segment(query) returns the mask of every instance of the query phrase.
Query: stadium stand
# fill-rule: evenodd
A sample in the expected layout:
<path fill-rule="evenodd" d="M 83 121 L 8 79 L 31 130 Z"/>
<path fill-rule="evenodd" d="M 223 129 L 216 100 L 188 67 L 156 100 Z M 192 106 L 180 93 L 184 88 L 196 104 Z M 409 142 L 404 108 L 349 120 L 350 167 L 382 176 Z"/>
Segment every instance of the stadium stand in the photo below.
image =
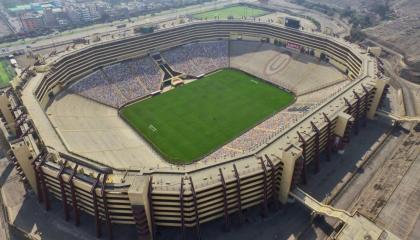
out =
<path fill-rule="evenodd" d="M 316 92 L 314 92 L 298 97 L 296 102 L 284 110 L 277 113 L 224 146 L 205 158 L 209 161 L 222 158 L 223 159 L 236 157 L 248 154 L 269 141 L 276 136 L 282 131 L 287 128 L 292 124 L 298 121 L 307 113 L 316 107 L 321 103 L 330 98 L 337 92 L 339 92 L 351 82 L 349 81 L 345 81 L 328 87 Z"/>
<path fill-rule="evenodd" d="M 137 76 L 132 74 L 127 64 L 123 63 L 118 63 L 113 65 L 105 67 L 103 70 L 104 72 L 109 78 L 110 83 L 120 90 L 123 95 L 129 100 L 144 96 L 148 93 L 141 85 Z"/>
<path fill-rule="evenodd" d="M 335 84 L 343 80 L 342 75 L 338 70 L 332 71 L 328 64 L 320 62 L 316 62 L 314 58 L 308 55 L 302 54 L 293 50 L 290 50 L 266 43 L 247 41 L 231 41 L 229 49 L 230 51 L 230 66 L 250 73 L 256 76 L 293 91 L 296 95 L 300 95 L 316 89 L 322 83 L 324 87 Z"/>
<path fill-rule="evenodd" d="M 309 81 L 303 76 L 295 76 L 299 67 L 300 61 L 294 61 L 291 67 L 288 61 L 286 67 L 280 68 L 278 72 L 286 75 L 287 77 L 278 78 L 277 72 L 271 73 L 260 64 L 267 64 L 267 59 L 272 59 L 277 56 L 285 56 L 286 61 L 290 56 L 281 52 L 273 45 L 259 42 L 247 41 L 213 41 L 193 43 L 170 49 L 161 54 L 175 70 L 191 75 L 197 76 L 228 66 L 229 58 L 232 65 L 238 68 L 264 78 L 275 84 L 304 93 L 304 90 L 322 83 L 326 87 L 299 97 L 297 102 L 284 111 L 279 112 L 210 155 L 205 159 L 210 160 L 222 158 L 231 158 L 254 151 L 258 147 L 270 141 L 270 139 L 278 134 L 292 123 L 296 121 L 317 104 L 330 97 L 332 93 L 339 91 L 351 81 L 336 80 L 331 82 L 325 80 Z M 94 91 L 81 91 L 82 95 L 114 107 L 118 107 L 134 99 L 140 98 L 160 88 L 160 82 L 163 74 L 149 56 L 139 59 L 127 61 L 104 67 L 102 72 L 109 78 L 109 84 L 95 74 L 87 80 L 87 84 L 102 85 L 107 86 L 110 90 L 98 92 Z M 292 67 L 293 77 L 287 74 L 286 68 Z M 229 43 L 231 51 L 227 52 Z M 107 91 L 111 94 L 101 94 Z M 302 58 L 297 55 L 294 59 Z"/>
<path fill-rule="evenodd" d="M 300 119 L 306 113 L 313 108 L 309 105 L 304 106 L 300 105 L 300 111 L 292 111 L 295 107 L 295 103 L 289 107 L 283 111 L 277 113 L 272 116 L 227 144 L 222 148 L 221 148 L 209 155 L 204 159 L 209 160 L 213 160 L 221 158 L 231 158 L 240 156 L 248 154 L 264 144 L 268 143 L 270 140 L 293 123 Z"/>
<path fill-rule="evenodd" d="M 107 105 L 118 108 L 131 101 L 144 97 L 151 93 L 160 89 L 160 85 L 163 75 L 158 66 L 152 61 L 150 57 L 145 57 L 137 59 L 123 62 L 107 66 L 87 76 L 70 87 L 69 90 L 72 92 Z"/>
<path fill-rule="evenodd" d="M 69 90 L 74 93 L 80 94 L 80 95 L 99 102 L 110 106 L 117 107 L 122 106 L 127 100 L 122 94 L 117 87 L 109 82 L 106 77 L 102 70 L 98 70 L 79 81 L 75 84 L 70 87 Z"/>
<path fill-rule="evenodd" d="M 346 81 L 342 81 L 338 83 L 324 88 L 317 91 L 302 95 L 297 98 L 297 103 L 300 103 L 305 105 L 317 103 L 322 102 L 331 97 L 336 93 L 339 92 L 349 84 L 352 82 L 348 80 Z"/>
<path fill-rule="evenodd" d="M 211 42 L 202 42 L 189 44 L 178 47 L 176 47 L 162 53 L 162 57 L 173 67 L 175 71 L 181 72 L 191 76 L 195 76 L 196 77 L 206 73 L 212 72 L 216 70 L 221 68 L 225 68 L 229 66 L 228 53 L 228 41 L 213 41 Z"/>
<path fill-rule="evenodd" d="M 144 84 L 149 92 L 153 92 L 158 90 L 160 89 L 160 85 L 163 77 L 163 73 L 160 69 L 153 61 L 150 57 L 145 57 L 143 58 L 142 58 L 130 61 L 127 62 L 128 67 L 132 70 L 132 72 L 135 76 L 139 76 L 139 80 Z"/>

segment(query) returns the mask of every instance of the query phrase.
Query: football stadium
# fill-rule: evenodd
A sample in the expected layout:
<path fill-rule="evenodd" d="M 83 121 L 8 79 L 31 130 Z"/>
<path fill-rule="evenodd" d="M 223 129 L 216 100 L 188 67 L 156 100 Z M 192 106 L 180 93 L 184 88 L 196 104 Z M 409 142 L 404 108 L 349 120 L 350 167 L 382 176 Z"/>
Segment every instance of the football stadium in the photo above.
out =
<path fill-rule="evenodd" d="M 243 211 L 251 207 L 259 206 L 265 215 L 273 204 L 286 204 L 291 190 L 297 185 L 311 181 L 307 173 L 320 171 L 320 159 L 345 150 L 353 134 L 362 134 L 368 119 L 373 119 L 389 80 L 378 73 L 378 61 L 367 50 L 340 39 L 318 33 L 306 32 L 271 23 L 242 20 L 210 20 L 189 22 L 143 34 L 90 44 L 46 59 L 45 67 L 49 70 L 37 73 L 23 87 L 3 89 L 0 96 L 1 127 L 11 146 L 8 156 L 48 211 L 54 201 L 60 201 L 64 218 L 83 225 L 82 213 L 91 215 L 96 227 L 96 236 L 107 235 L 111 237 L 114 224 L 134 225 L 140 238 L 154 238 L 158 229 L 170 227 L 178 229 L 183 234 L 191 228 L 199 236 L 201 224 L 222 218 L 227 230 L 233 219 L 243 219 Z"/>

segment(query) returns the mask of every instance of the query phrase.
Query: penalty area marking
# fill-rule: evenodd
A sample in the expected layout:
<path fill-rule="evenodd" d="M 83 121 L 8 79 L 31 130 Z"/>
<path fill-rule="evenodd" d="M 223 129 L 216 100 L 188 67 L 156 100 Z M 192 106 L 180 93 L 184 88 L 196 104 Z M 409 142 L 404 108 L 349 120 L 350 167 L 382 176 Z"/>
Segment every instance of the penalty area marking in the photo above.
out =
<path fill-rule="evenodd" d="M 157 130 L 157 128 L 152 125 L 149 125 L 148 127 L 152 132 L 156 132 Z"/>
<path fill-rule="evenodd" d="M 250 81 L 256 84 L 259 84 L 259 82 L 255 80 L 251 79 Z"/>

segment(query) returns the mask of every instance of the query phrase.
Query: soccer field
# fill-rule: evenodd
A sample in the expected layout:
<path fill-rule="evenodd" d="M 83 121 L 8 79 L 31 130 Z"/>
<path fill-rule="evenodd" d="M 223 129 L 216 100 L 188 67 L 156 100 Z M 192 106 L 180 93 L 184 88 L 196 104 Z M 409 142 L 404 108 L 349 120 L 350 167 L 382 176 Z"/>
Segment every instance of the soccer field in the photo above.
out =
<path fill-rule="evenodd" d="M 15 76 L 15 72 L 8 60 L 3 59 L 1 60 L 0 61 L 0 89 L 9 85 L 9 81 Z"/>
<path fill-rule="evenodd" d="M 216 19 L 214 18 L 218 17 L 221 19 L 227 19 L 230 15 L 234 18 L 251 17 L 255 17 L 264 15 L 269 13 L 270 12 L 264 10 L 247 6 L 234 6 L 230 7 L 219 9 L 209 11 L 193 15 L 194 18 L 199 19 Z"/>
<path fill-rule="evenodd" d="M 121 110 L 121 115 L 170 162 L 180 164 L 187 164 L 199 159 L 216 150 L 226 143 L 237 137 L 263 120 L 284 108 L 294 101 L 294 96 L 287 92 L 262 81 L 241 71 L 230 69 L 226 69 L 214 73 L 196 81 L 162 94 L 128 106 Z"/>

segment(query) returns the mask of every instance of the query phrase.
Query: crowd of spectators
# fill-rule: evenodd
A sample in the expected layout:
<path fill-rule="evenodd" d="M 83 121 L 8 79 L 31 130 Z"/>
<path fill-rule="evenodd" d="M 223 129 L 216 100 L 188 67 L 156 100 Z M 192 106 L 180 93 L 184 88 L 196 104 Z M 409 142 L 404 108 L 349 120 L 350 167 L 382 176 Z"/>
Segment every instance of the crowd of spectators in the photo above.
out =
<path fill-rule="evenodd" d="M 79 94 L 85 97 L 102 103 L 110 106 L 117 107 L 123 105 L 127 100 L 117 87 L 110 83 L 107 79 L 104 73 L 100 69 L 87 76 L 70 87 L 69 90 L 74 93 Z"/>
<path fill-rule="evenodd" d="M 237 157 L 249 153 L 270 142 L 274 138 L 280 134 L 292 124 L 296 122 L 300 119 L 307 113 L 322 104 L 333 96 L 342 91 L 342 89 L 348 85 L 351 81 L 345 81 L 315 92 L 309 93 L 303 96 L 300 96 L 295 103 L 284 110 L 277 113 L 240 136 L 216 151 L 206 157 L 205 160 L 208 161 L 220 159 L 227 159 Z"/>
<path fill-rule="evenodd" d="M 160 89 L 163 73 L 150 57 L 144 57 L 138 59 L 126 61 L 108 66 L 98 70 L 82 79 L 74 84 L 69 89 L 70 91 L 88 98 L 113 107 L 118 108 L 129 102 L 147 95 Z"/>
<path fill-rule="evenodd" d="M 160 90 L 163 76 L 163 72 L 155 62 L 149 57 L 144 57 L 138 59 L 126 61 L 105 67 L 87 76 L 71 86 L 70 89 L 73 92 L 107 105 L 118 108 L 127 103 L 145 96 L 153 92 Z M 177 71 L 193 76 L 197 76 L 211 72 L 221 68 L 225 68 L 229 66 L 228 46 L 228 41 L 211 41 L 213 42 L 194 43 L 174 48 L 167 51 L 162 54 L 165 60 Z"/>
<path fill-rule="evenodd" d="M 268 143 L 289 126 L 297 121 L 307 112 L 311 109 L 309 108 L 302 108 L 302 111 L 289 111 L 290 107 L 283 111 L 279 112 L 256 126 L 216 151 L 206 157 L 205 160 L 223 159 L 227 159 L 237 157 L 251 152 Z"/>
<path fill-rule="evenodd" d="M 108 76 L 109 82 L 114 86 L 118 88 L 125 97 L 129 100 L 138 98 L 147 95 L 147 91 L 144 88 L 140 83 L 141 79 L 137 76 L 133 74 L 126 63 L 119 63 L 117 64 L 111 65 L 103 68 L 103 72 Z"/>
<path fill-rule="evenodd" d="M 228 41 L 213 41 L 209 42 L 205 42 L 193 43 L 173 48 L 162 53 L 162 56 L 166 61 L 175 71 L 187 74 L 188 75 L 196 77 L 207 73 L 212 72 L 221 68 L 226 68 L 229 66 L 228 45 Z"/>
<path fill-rule="evenodd" d="M 141 82 L 143 82 L 146 88 L 149 92 L 153 92 L 159 90 L 161 86 L 161 81 L 163 77 L 163 73 L 161 69 L 159 67 L 150 57 L 146 57 L 146 58 L 137 59 L 132 61 L 127 62 L 127 64 L 130 68 L 135 76 L 137 76 L 140 78 Z"/>

